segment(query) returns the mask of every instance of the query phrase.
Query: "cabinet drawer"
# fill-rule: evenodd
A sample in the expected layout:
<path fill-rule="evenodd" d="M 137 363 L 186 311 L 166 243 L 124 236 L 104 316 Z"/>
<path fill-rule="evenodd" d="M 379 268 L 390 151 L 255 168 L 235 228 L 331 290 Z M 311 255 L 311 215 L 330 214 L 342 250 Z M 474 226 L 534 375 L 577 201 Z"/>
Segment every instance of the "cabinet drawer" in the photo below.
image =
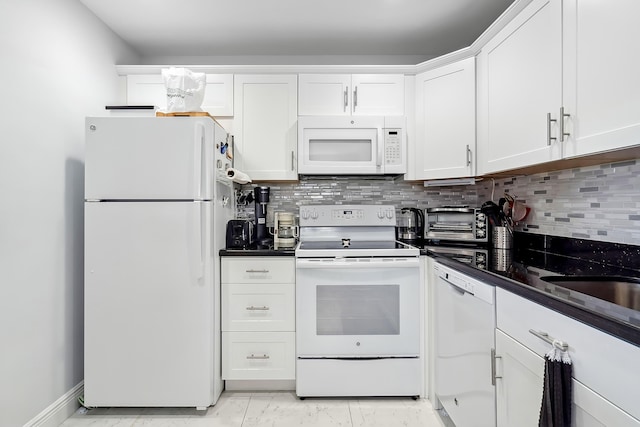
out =
<path fill-rule="evenodd" d="M 223 355 L 222 360 L 222 379 L 227 380 L 259 380 L 268 379 L 272 380 L 279 379 L 290 380 L 295 379 L 295 332 L 222 332 Z"/>
<path fill-rule="evenodd" d="M 640 407 L 637 403 L 640 399 L 640 371 L 636 368 L 640 357 L 640 348 L 587 325 L 497 287 L 497 327 L 501 330 L 539 355 L 544 356 L 551 346 L 528 331 L 546 332 L 551 338 L 568 342 L 569 351 L 573 364 L 573 375 L 575 379 L 636 418 L 640 419 Z"/>
<path fill-rule="evenodd" d="M 222 283 L 295 283 L 295 260 L 291 257 L 222 257 Z"/>
<path fill-rule="evenodd" d="M 295 284 L 222 284 L 222 331 L 295 331 Z"/>

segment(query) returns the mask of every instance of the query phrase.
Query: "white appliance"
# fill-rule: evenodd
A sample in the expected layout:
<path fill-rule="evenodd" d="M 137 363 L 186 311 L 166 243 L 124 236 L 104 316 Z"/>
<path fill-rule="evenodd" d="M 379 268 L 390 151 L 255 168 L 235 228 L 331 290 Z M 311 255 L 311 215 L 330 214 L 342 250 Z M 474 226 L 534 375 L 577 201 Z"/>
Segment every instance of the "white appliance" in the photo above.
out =
<path fill-rule="evenodd" d="M 422 389 L 422 381 L 420 310 L 421 292 L 419 249 L 395 240 L 395 208 L 391 206 L 367 205 L 320 205 L 300 207 L 300 243 L 296 251 L 296 393 L 299 397 L 320 396 L 420 396 Z"/>
<path fill-rule="evenodd" d="M 402 116 L 389 117 L 375 116 L 360 117 L 328 116 L 303 116 L 298 118 L 298 174 L 336 175 L 361 175 L 403 174 L 407 172 L 406 118 Z"/>
<path fill-rule="evenodd" d="M 124 117 L 120 118 L 90 117 L 86 119 L 85 210 L 85 361 L 84 400 L 86 405 L 94 407 L 195 407 L 203 409 L 215 403 L 222 390 L 220 351 L 220 316 L 219 249 L 224 248 L 224 226 L 234 213 L 234 199 L 230 181 L 223 178 L 228 133 L 210 118 L 174 117 Z"/>
<path fill-rule="evenodd" d="M 476 280 L 444 265 L 435 262 L 434 269 L 436 278 L 435 299 L 435 320 L 436 324 L 435 345 L 435 391 L 436 397 L 457 427 L 496 427 L 495 372 L 495 360 L 493 356 L 495 349 L 495 287 Z"/>

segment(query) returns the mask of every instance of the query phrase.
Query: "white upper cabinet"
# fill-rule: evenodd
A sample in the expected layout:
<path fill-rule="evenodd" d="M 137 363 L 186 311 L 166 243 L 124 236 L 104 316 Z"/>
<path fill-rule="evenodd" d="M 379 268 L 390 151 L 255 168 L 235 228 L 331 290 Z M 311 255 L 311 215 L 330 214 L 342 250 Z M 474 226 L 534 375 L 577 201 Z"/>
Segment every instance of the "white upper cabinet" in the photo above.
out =
<path fill-rule="evenodd" d="M 561 0 L 535 0 L 484 46 L 478 58 L 479 76 L 478 100 L 479 110 L 479 152 L 482 162 L 478 164 L 482 173 L 512 169 L 561 158 L 561 147 L 557 139 L 558 115 L 562 100 L 562 21 Z"/>
<path fill-rule="evenodd" d="M 235 138 L 234 166 L 246 173 L 254 180 L 297 180 L 297 75 L 236 75 L 234 84 L 235 112 L 234 120 Z"/>
<path fill-rule="evenodd" d="M 640 16 L 640 2 L 636 0 L 599 1 L 595 0 L 565 0 L 563 13 L 564 19 L 564 65 L 563 104 L 566 117 L 563 124 L 565 132 L 570 135 L 564 137 L 564 156 L 570 157 L 627 147 L 640 144 L 640 59 L 637 54 L 640 41 L 640 26 L 637 21 Z"/>
<path fill-rule="evenodd" d="M 636 24 L 640 11 L 640 2 L 633 0 L 618 0 L 610 2 L 591 0 L 534 0 L 511 22 L 483 47 L 478 57 L 478 98 L 479 114 L 478 133 L 481 174 L 525 167 L 559 159 L 577 157 L 640 145 L 640 59 L 635 55 L 640 39 L 640 26 Z"/>
<path fill-rule="evenodd" d="M 333 115 L 337 116 L 350 115 L 366 115 L 387 116 L 404 115 L 404 74 L 299 74 L 299 115 Z"/>
<path fill-rule="evenodd" d="M 153 105 L 162 110 L 166 109 L 167 104 L 166 97 L 166 89 L 161 74 L 133 74 L 127 76 L 127 105 Z M 206 74 L 206 88 L 202 106 L 202 110 L 208 112 L 213 116 L 233 116 L 233 74 Z"/>
<path fill-rule="evenodd" d="M 473 176 L 475 171 L 476 127 L 476 102 L 475 57 L 464 60 L 416 75 L 416 136 L 414 145 L 415 155 L 415 176 L 411 179 L 438 179 Z"/>

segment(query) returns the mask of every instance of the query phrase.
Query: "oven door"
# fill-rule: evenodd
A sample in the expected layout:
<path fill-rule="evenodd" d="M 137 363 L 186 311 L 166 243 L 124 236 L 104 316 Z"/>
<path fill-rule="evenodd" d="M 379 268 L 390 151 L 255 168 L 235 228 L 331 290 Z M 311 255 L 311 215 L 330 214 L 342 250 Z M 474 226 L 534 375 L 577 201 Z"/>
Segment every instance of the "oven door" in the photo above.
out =
<path fill-rule="evenodd" d="M 296 334 L 297 358 L 368 358 L 391 357 L 418 357 L 420 346 L 420 263 L 417 257 L 401 258 L 297 258 L 296 263 Z"/>

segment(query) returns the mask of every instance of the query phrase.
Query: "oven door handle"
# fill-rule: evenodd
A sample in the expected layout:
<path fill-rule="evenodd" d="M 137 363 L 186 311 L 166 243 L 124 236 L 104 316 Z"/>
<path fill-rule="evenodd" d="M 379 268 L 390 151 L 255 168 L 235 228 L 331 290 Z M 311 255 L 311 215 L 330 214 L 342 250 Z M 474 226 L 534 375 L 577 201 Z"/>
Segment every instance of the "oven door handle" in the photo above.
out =
<path fill-rule="evenodd" d="M 356 261 L 351 259 L 338 258 L 334 259 L 321 258 L 299 259 L 296 260 L 296 267 L 302 269 L 355 269 L 378 268 L 417 268 L 421 265 L 418 257 L 413 258 L 401 258 L 361 259 Z"/>

